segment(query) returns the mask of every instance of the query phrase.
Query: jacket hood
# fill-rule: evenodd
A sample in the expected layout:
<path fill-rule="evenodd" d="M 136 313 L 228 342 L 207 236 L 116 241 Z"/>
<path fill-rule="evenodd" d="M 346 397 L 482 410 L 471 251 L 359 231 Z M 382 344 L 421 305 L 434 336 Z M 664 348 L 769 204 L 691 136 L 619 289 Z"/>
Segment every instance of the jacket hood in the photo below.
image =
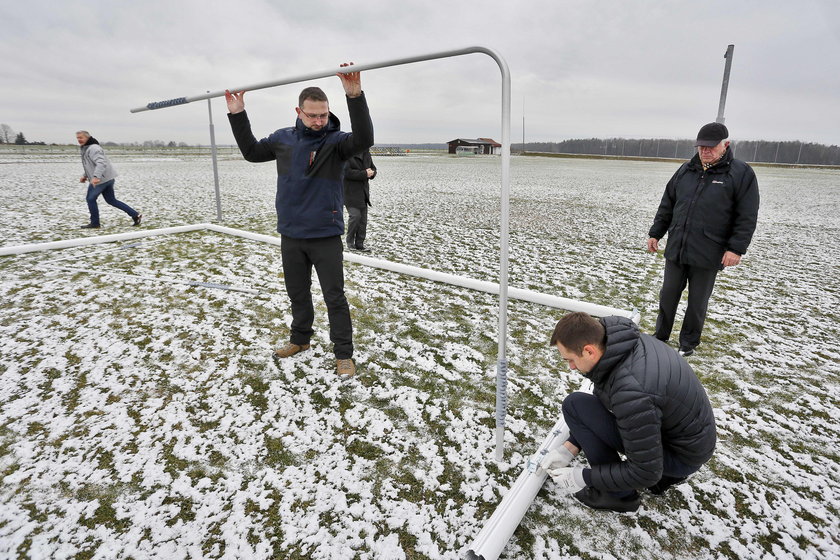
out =
<path fill-rule="evenodd" d="M 612 373 L 615 367 L 625 359 L 633 350 L 640 336 L 638 326 L 628 318 L 616 316 L 610 316 L 599 319 L 605 329 L 605 352 L 592 371 L 584 375 L 597 385 L 602 384 Z"/>
<path fill-rule="evenodd" d="M 97 145 L 100 143 L 92 136 L 88 138 L 88 140 L 81 146 L 88 146 L 96 144 Z"/>
<path fill-rule="evenodd" d="M 300 132 L 308 136 L 317 137 L 321 137 L 332 131 L 340 131 L 340 120 L 330 111 L 328 121 L 326 126 L 319 130 L 314 130 L 305 126 L 299 117 L 296 119 L 295 128 Z"/>

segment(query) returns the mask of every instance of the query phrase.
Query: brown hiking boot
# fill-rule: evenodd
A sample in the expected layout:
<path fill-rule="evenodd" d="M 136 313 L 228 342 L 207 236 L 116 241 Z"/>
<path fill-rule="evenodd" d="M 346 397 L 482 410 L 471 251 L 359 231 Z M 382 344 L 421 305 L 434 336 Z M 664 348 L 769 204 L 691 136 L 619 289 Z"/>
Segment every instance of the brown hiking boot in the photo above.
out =
<path fill-rule="evenodd" d="M 347 377 L 351 377 L 355 375 L 356 369 L 355 365 L 352 359 L 336 359 L 336 371 L 339 376 Z"/>
<path fill-rule="evenodd" d="M 299 345 L 289 342 L 283 346 L 275 350 L 274 355 L 278 358 L 286 358 L 294 355 L 298 353 L 310 349 L 310 344 Z"/>

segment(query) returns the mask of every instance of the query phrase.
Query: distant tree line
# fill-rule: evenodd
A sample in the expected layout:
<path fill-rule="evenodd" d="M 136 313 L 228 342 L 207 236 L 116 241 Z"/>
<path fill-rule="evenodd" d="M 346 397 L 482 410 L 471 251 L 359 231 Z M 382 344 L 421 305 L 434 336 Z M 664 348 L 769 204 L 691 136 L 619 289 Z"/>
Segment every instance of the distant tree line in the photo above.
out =
<path fill-rule="evenodd" d="M 39 141 L 35 141 L 31 142 L 27 140 L 23 132 L 15 132 L 10 125 L 4 123 L 0 123 L 0 144 L 31 145 L 45 145 L 45 142 Z M 177 147 L 189 147 L 188 143 L 171 141 L 167 142 L 160 140 L 147 140 L 143 142 L 120 143 L 112 142 L 103 142 L 103 146 L 119 146 L 136 147 L 153 148 L 168 147 L 172 148 Z"/>
<path fill-rule="evenodd" d="M 651 139 L 625 138 L 589 138 L 585 139 L 573 139 L 557 142 L 532 142 L 511 144 L 512 151 L 527 151 L 589 155 L 637 157 L 652 157 L 690 159 L 695 153 L 694 140 L 665 138 Z M 766 162 L 787 164 L 840 165 L 840 146 L 798 141 L 732 140 L 733 149 L 739 158 L 751 162 Z M 190 147 L 186 142 L 147 140 L 142 142 L 102 142 L 106 146 L 140 147 L 145 148 L 163 148 Z M 44 145 L 44 142 L 29 142 L 23 132 L 16 132 L 5 122 L 0 127 L 0 144 L 33 145 Z M 395 146 L 417 149 L 445 149 L 447 144 L 430 143 L 426 144 L 399 144 Z"/>
<path fill-rule="evenodd" d="M 45 143 L 37 141 L 31 142 L 27 140 L 23 132 L 16 132 L 7 124 L 3 122 L 0 126 L 0 144 L 31 145 L 45 145 Z"/>
<path fill-rule="evenodd" d="M 688 159 L 695 153 L 694 140 L 688 139 L 670 139 L 590 138 L 588 139 L 572 139 L 559 142 L 537 142 L 512 144 L 511 151 L 536 151 L 541 152 L 617 156 L 657 157 Z M 732 147 L 739 159 L 752 162 L 766 162 L 796 164 L 829 165 L 840 165 L 840 146 L 797 141 L 732 140 Z"/>
<path fill-rule="evenodd" d="M 136 147 L 153 148 L 170 147 L 168 148 L 181 147 L 189 147 L 190 145 L 185 142 L 179 142 L 171 141 L 167 142 L 160 140 L 148 140 L 141 142 L 130 142 L 118 143 L 110 141 L 108 142 L 103 142 L 103 145 L 108 146 Z"/>

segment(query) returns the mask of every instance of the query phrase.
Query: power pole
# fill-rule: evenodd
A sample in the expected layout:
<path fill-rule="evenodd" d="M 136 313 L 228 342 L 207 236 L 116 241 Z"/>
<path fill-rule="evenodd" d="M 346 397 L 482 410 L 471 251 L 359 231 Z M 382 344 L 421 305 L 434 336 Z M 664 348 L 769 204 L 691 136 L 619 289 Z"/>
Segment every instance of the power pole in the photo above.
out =
<path fill-rule="evenodd" d="M 730 43 L 724 56 L 726 61 L 723 79 L 720 99 L 718 112 L 716 122 L 723 124 L 725 123 L 724 113 L 728 88 L 729 83 L 729 79 L 732 61 L 734 49 L 734 45 Z"/>

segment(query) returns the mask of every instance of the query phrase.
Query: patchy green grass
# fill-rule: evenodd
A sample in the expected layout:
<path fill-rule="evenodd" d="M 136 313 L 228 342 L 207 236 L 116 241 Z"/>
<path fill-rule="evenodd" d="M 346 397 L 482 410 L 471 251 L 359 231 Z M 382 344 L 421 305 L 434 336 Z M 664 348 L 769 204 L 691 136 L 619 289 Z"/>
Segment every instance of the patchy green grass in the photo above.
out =
<path fill-rule="evenodd" d="M 289 316 L 276 248 L 224 235 L 198 232 L 139 241 L 1 258 L 0 377 L 0 474 L 3 478 L 0 554 L 19 559 L 66 546 L 70 557 L 100 557 L 113 545 L 124 559 L 199 551 L 204 558 L 460 558 L 558 416 L 563 397 L 580 384 L 547 345 L 551 330 L 562 312 L 511 299 L 508 311 L 509 394 L 505 462 L 493 462 L 498 305 L 496 297 L 347 263 L 345 267 L 359 374 L 349 381 L 336 378 L 324 306 L 314 277 L 316 317 L 312 350 L 288 360 L 272 360 L 272 348 L 288 339 Z M 720 441 L 716 456 L 692 480 L 658 499 L 647 495 L 635 516 L 592 512 L 547 484 L 512 537 L 502 558 L 659 558 L 828 557 L 838 542 L 838 494 L 832 483 L 838 464 L 838 291 L 819 289 L 813 278 L 826 278 L 840 259 L 831 226 L 805 232 L 789 218 L 813 210 L 788 204 L 791 176 L 761 187 L 769 210 L 743 267 L 720 274 L 703 344 L 691 361 L 715 405 Z M 669 176 L 668 165 L 555 160 L 516 164 L 517 196 L 512 209 L 511 286 L 642 311 L 642 330 L 652 330 L 663 260 L 640 250 L 660 189 L 648 183 Z M 394 178 L 379 191 L 369 235 L 377 257 L 494 282 L 499 271 L 494 163 L 435 158 L 383 162 L 383 175 Z M 270 188 L 263 211 L 230 211 L 228 225 L 268 234 L 273 228 Z M 246 209 L 255 197 L 251 167 L 226 161 L 227 171 L 240 178 L 230 200 Z M 185 178 L 185 198 L 158 217 L 168 224 L 191 219 L 200 181 Z M 607 193 L 593 179 L 604 172 L 617 177 Z M 47 215 L 44 222 L 65 237 L 77 234 Z M 193 286 L 189 281 L 210 282 L 255 293 Z M 783 266 L 790 258 L 807 264 L 808 275 Z M 782 250 L 777 238 L 800 238 L 801 246 Z M 808 184 L 837 181 L 806 171 Z M 49 238 L 40 224 L 32 224 L 32 239 Z M 173 175 L 190 162 L 159 170 Z"/>

